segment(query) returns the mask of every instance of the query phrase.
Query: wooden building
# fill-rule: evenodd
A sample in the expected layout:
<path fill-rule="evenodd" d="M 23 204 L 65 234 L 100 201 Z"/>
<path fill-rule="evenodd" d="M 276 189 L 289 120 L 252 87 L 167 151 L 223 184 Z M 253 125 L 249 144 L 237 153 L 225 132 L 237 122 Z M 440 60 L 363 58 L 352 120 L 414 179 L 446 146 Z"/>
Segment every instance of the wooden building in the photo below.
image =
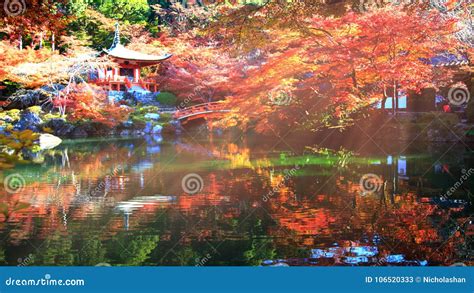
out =
<path fill-rule="evenodd" d="M 155 81 L 144 78 L 141 77 L 141 69 L 148 66 L 156 65 L 172 56 L 171 54 L 166 54 L 159 56 L 146 54 L 125 48 L 120 42 L 120 37 L 119 26 L 117 22 L 113 44 L 108 50 L 104 49 L 104 54 L 107 54 L 118 66 L 114 68 L 106 68 L 97 72 L 89 77 L 89 81 L 103 87 L 106 91 L 118 91 L 122 92 L 129 91 L 155 92 L 159 92 L 159 86 Z"/>

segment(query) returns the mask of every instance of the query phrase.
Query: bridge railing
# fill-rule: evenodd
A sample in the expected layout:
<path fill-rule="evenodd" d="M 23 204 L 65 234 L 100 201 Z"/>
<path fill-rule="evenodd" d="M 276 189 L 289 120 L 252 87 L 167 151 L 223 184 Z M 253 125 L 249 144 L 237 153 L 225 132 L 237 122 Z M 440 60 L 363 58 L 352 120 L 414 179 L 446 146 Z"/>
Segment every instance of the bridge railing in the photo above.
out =
<path fill-rule="evenodd" d="M 219 102 L 213 102 L 200 104 L 196 105 L 186 108 L 177 110 L 174 115 L 174 118 L 178 119 L 182 117 L 192 115 L 192 114 L 210 112 L 222 110 L 223 106 L 223 102 L 217 101 Z"/>

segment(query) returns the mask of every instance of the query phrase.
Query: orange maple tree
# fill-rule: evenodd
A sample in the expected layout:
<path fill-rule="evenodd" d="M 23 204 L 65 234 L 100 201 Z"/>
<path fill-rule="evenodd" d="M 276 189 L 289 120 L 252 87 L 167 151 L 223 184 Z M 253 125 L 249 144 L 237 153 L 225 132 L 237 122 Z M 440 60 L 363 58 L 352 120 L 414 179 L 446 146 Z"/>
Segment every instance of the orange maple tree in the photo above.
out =
<path fill-rule="evenodd" d="M 456 54 L 459 44 L 453 36 L 455 30 L 454 22 L 444 18 L 434 11 L 419 9 L 406 10 L 387 7 L 362 14 L 348 13 L 339 18 L 315 17 L 306 20 L 306 27 L 311 33 L 303 34 L 294 30 L 284 31 L 268 32 L 268 37 L 276 39 L 262 48 L 262 65 L 249 70 L 246 77 L 234 79 L 231 87 L 234 93 L 228 98 L 229 106 L 237 108 L 241 114 L 229 119 L 236 119 L 242 122 L 252 122 L 255 129 L 260 132 L 279 129 L 287 130 L 299 126 L 306 128 L 317 129 L 322 126 L 329 127 L 340 127 L 351 123 L 352 115 L 388 97 L 396 97 L 401 89 L 418 91 L 423 88 L 430 87 L 436 88 L 449 82 L 451 78 L 451 71 L 444 69 L 436 68 L 424 60 L 435 55 L 449 50 Z M 282 96 L 283 103 L 274 100 L 275 95 Z"/>
<path fill-rule="evenodd" d="M 89 121 L 103 124 L 110 127 L 114 127 L 121 122 L 127 120 L 131 110 L 114 103 L 109 103 L 105 93 L 98 88 L 90 85 L 79 84 L 70 89 L 68 94 L 54 100 L 55 106 L 66 106 L 67 119 L 73 122 L 84 121 Z"/>
<path fill-rule="evenodd" d="M 453 73 L 449 69 L 433 67 L 426 59 L 447 51 L 458 55 L 461 46 L 454 36 L 456 30 L 455 21 L 442 17 L 437 11 L 415 6 L 409 8 L 391 5 L 360 14 L 352 12 L 336 17 L 301 14 L 296 25 L 285 27 L 278 20 L 273 27 L 268 22 L 268 13 L 274 13 L 267 5 L 252 14 L 252 23 L 266 23 L 258 38 L 246 34 L 246 26 L 223 24 L 221 31 L 217 28 L 220 22 L 213 23 L 207 34 L 190 31 L 174 36 L 164 34 L 158 39 L 151 39 L 146 42 L 173 54 L 172 58 L 163 63 L 157 77 L 163 89 L 176 93 L 181 100 L 202 102 L 225 99 L 228 107 L 235 110 L 219 123 L 223 126 L 238 125 L 245 129 L 252 128 L 259 132 L 285 132 L 298 128 L 317 130 L 322 127 L 343 127 L 353 123 L 354 115 L 389 97 L 398 97 L 400 91 L 419 90 L 430 87 L 436 88 L 449 84 Z M 234 40 L 243 37 L 252 39 L 246 47 Z M 229 18 L 225 16 L 220 19 L 224 22 Z"/>

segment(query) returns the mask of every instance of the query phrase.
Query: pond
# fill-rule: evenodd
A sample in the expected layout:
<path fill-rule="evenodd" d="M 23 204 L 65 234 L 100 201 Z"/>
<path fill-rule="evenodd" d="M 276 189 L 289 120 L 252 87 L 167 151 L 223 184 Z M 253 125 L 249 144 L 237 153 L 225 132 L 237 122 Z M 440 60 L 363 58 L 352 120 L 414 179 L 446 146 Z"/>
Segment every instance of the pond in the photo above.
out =
<path fill-rule="evenodd" d="M 81 139 L 64 141 L 58 148 L 40 154 L 34 162 L 2 172 L 2 180 L 16 180 L 22 184 L 1 185 L 0 261 L 5 265 L 19 266 L 38 265 L 136 265 L 241 266 L 270 265 L 274 266 L 387 265 L 448 265 L 472 262 L 474 252 L 471 191 L 474 185 L 474 155 L 464 144 L 443 144 L 433 145 L 384 143 L 347 143 L 340 152 L 322 151 L 315 153 L 306 148 L 301 139 L 267 139 L 257 136 L 248 136 L 188 133 L 176 138 L 153 136 L 130 138 Z"/>

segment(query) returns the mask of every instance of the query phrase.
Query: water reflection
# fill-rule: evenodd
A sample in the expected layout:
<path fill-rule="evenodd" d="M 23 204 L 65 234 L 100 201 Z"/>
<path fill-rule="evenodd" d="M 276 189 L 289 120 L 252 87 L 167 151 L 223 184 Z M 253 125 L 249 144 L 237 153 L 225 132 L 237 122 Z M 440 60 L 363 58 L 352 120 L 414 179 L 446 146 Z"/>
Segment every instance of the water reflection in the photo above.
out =
<path fill-rule="evenodd" d="M 205 265 L 448 265 L 458 262 L 472 264 L 474 227 L 470 194 L 474 181 L 470 176 L 459 185 L 459 180 L 472 165 L 472 156 L 461 147 L 441 146 L 434 151 L 409 150 L 401 154 L 362 149 L 360 155 L 349 152 L 312 154 L 300 144 L 280 146 L 258 139 L 202 138 L 183 137 L 175 140 L 149 136 L 135 139 L 80 140 L 65 142 L 61 147 L 38 156 L 35 164 L 25 165 L 4 172 L 3 176 L 17 172 L 25 178 L 27 185 L 21 193 L 9 194 L 1 188 L 0 261 L 5 265 L 19 265 L 19 259 L 29 258 L 29 265 L 95 265 L 102 262 L 117 265 L 202 265 L 202 257 L 206 258 Z M 203 191 L 193 195 L 185 194 L 180 180 L 189 173 L 197 173 L 204 179 Z M 365 174 L 373 174 L 381 178 L 381 187 L 371 192 L 361 190 L 360 179 Z"/>

